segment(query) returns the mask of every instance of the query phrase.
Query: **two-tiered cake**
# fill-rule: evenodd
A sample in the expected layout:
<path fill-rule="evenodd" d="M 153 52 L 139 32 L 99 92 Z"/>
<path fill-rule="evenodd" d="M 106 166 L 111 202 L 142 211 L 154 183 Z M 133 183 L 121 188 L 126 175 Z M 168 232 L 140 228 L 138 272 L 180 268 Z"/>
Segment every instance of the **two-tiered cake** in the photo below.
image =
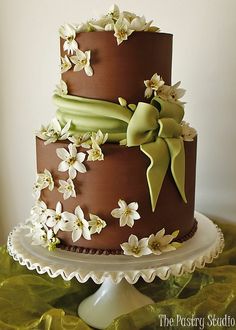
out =
<path fill-rule="evenodd" d="M 196 131 L 183 121 L 184 112 L 183 104 L 179 99 L 185 94 L 178 84 L 171 86 L 172 35 L 162 33 L 143 18 L 128 12 L 120 12 L 116 5 L 106 16 L 78 26 L 66 24 L 60 28 L 61 44 L 61 66 L 62 78 L 53 98 L 57 109 L 56 118 L 37 133 L 36 145 L 37 157 L 37 178 L 34 188 L 35 204 L 32 209 L 29 223 L 31 227 L 32 243 L 41 245 L 51 249 L 57 246 L 78 252 L 105 254 L 122 254 L 138 256 L 152 253 L 159 254 L 176 249 L 182 242 L 193 236 L 197 227 L 194 212 L 196 150 Z"/>

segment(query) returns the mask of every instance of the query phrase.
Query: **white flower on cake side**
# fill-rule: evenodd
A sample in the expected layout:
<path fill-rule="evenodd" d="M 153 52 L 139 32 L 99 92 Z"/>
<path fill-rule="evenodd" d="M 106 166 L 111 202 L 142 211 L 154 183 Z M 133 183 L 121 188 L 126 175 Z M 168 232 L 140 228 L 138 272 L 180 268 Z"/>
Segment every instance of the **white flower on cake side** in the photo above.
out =
<path fill-rule="evenodd" d="M 67 181 L 63 180 L 59 180 L 60 187 L 58 189 L 59 192 L 63 194 L 63 196 L 64 200 L 65 200 L 71 197 L 76 197 L 76 194 L 74 185 L 73 181 L 69 178 L 68 177 Z"/>
<path fill-rule="evenodd" d="M 70 141 L 77 147 L 90 148 L 90 142 L 91 134 L 87 132 L 87 133 L 82 134 L 78 134 L 68 137 L 69 142 Z"/>
<path fill-rule="evenodd" d="M 132 234 L 132 235 L 129 236 L 128 242 L 123 243 L 120 245 L 125 255 L 130 255 L 136 257 L 140 257 L 144 255 L 147 255 L 151 253 L 150 249 L 148 247 L 148 238 L 143 238 L 140 240 L 138 240 L 137 236 L 136 236 Z"/>
<path fill-rule="evenodd" d="M 91 76 L 93 75 L 93 70 L 90 64 L 91 52 L 90 50 L 84 52 L 78 49 L 77 51 L 76 49 L 76 55 L 70 57 L 71 62 L 75 64 L 73 71 L 80 71 L 84 69 L 86 75 Z"/>
<path fill-rule="evenodd" d="M 185 94 L 185 89 L 179 88 L 179 87 L 181 83 L 180 81 L 178 82 L 172 86 L 171 85 L 169 91 L 168 96 L 168 100 L 171 102 L 177 103 L 184 106 L 185 102 L 181 102 L 179 99 L 183 97 Z"/>
<path fill-rule="evenodd" d="M 62 212 L 62 206 L 60 202 L 59 201 L 56 205 L 56 210 L 48 209 L 48 218 L 46 222 L 46 225 L 52 229 L 56 235 L 59 230 L 66 231 L 67 231 L 68 216 L 68 212 Z"/>
<path fill-rule="evenodd" d="M 48 188 L 51 192 L 54 188 L 54 182 L 51 172 L 46 169 L 45 168 L 44 173 L 38 173 L 36 179 L 36 181 L 33 187 L 33 195 L 35 199 L 39 199 L 40 198 L 41 190 L 42 190 L 48 187 Z"/>
<path fill-rule="evenodd" d="M 99 130 L 95 133 L 94 131 L 92 134 L 91 141 L 94 141 L 99 145 L 105 144 L 106 140 L 107 142 L 108 137 L 108 133 L 104 133 L 106 134 L 104 135 L 101 130 Z"/>
<path fill-rule="evenodd" d="M 90 217 L 89 226 L 91 226 L 90 231 L 91 234 L 95 234 L 96 233 L 100 234 L 100 232 L 101 232 L 103 228 L 105 228 L 107 224 L 106 223 L 105 221 L 100 218 L 96 215 L 92 214 L 89 214 Z"/>
<path fill-rule="evenodd" d="M 70 24 L 65 24 L 60 27 L 59 30 L 60 37 L 65 40 L 63 47 L 64 51 L 67 51 L 68 54 L 72 54 L 78 49 L 78 45 L 75 39 L 76 35 L 76 30 L 74 26 Z"/>
<path fill-rule="evenodd" d="M 38 200 L 34 203 L 36 204 L 31 208 L 30 214 L 30 218 L 27 221 L 27 223 L 29 223 L 33 224 L 38 223 L 45 224 L 48 216 L 48 209 L 46 203 L 40 200 Z"/>
<path fill-rule="evenodd" d="M 57 238 L 56 238 L 52 229 L 48 229 L 46 226 L 42 226 L 42 227 L 35 228 L 32 238 L 32 240 L 31 244 L 34 245 L 39 245 L 43 247 L 48 248 L 49 251 L 54 251 L 56 247 L 60 242 L 61 241 Z"/>
<path fill-rule="evenodd" d="M 88 156 L 87 160 L 90 161 L 97 161 L 97 160 L 99 161 L 104 160 L 104 156 L 101 149 L 96 141 L 92 139 L 92 147 L 91 149 L 87 151 L 88 155 Z"/>
<path fill-rule="evenodd" d="M 91 237 L 89 229 L 89 225 L 88 221 L 84 218 L 84 214 L 80 206 L 77 206 L 75 210 L 74 214 L 66 212 L 66 216 L 69 221 L 67 223 L 65 227 L 67 231 L 72 231 L 72 241 L 75 242 L 81 238 L 81 236 L 90 241 Z"/>
<path fill-rule="evenodd" d="M 182 136 L 184 141 L 186 141 L 190 142 L 194 140 L 194 138 L 197 134 L 197 132 L 194 128 L 190 126 L 190 124 L 184 121 L 181 122 L 182 132 Z"/>
<path fill-rule="evenodd" d="M 160 87 L 164 85 L 164 82 L 160 76 L 155 73 L 151 78 L 150 80 L 145 80 L 144 83 L 146 87 L 144 96 L 147 98 L 150 98 L 154 91 L 154 95 L 156 95 L 157 92 Z"/>
<path fill-rule="evenodd" d="M 123 200 L 120 199 L 118 202 L 119 208 L 112 210 L 111 215 L 115 218 L 119 218 L 120 220 L 120 226 L 122 227 L 126 225 L 130 227 L 133 227 L 134 223 L 134 221 L 140 219 L 140 216 L 138 212 L 137 213 L 138 208 L 138 204 L 137 202 L 133 202 L 127 205 L 127 203 Z"/>
<path fill-rule="evenodd" d="M 120 45 L 123 41 L 128 39 L 128 37 L 135 31 L 130 28 L 130 24 L 127 19 L 123 17 L 119 17 L 119 18 L 116 22 L 114 26 L 114 32 L 115 30 L 114 36 L 115 36 L 117 40 L 117 44 Z"/>
<path fill-rule="evenodd" d="M 77 153 L 77 150 L 74 144 L 69 144 L 68 148 L 69 152 L 64 148 L 57 148 L 56 150 L 57 156 L 63 161 L 58 165 L 58 170 L 62 172 L 68 171 L 69 173 L 69 177 L 73 180 L 76 176 L 77 171 L 81 173 L 85 173 L 86 172 L 86 168 L 83 162 L 85 159 L 86 154 L 82 152 Z"/>
<path fill-rule="evenodd" d="M 37 136 L 42 139 L 45 140 L 45 145 L 56 142 L 58 140 L 64 140 L 68 139 L 69 135 L 69 131 L 71 124 L 71 120 L 69 120 L 63 128 L 61 126 L 57 118 L 53 118 L 52 120 L 46 127 L 42 126 L 41 127 L 40 131 L 36 132 L 36 136 Z"/>
<path fill-rule="evenodd" d="M 148 247 L 153 254 L 158 255 L 162 254 L 163 252 L 167 252 L 175 250 L 177 250 L 175 249 L 182 244 L 175 242 L 171 243 L 175 237 L 176 238 L 178 236 L 179 232 L 178 230 L 174 232 L 170 235 L 165 235 L 165 229 L 163 228 L 154 235 L 155 234 L 150 235 L 148 239 Z"/>
<path fill-rule="evenodd" d="M 65 57 L 61 57 L 61 73 L 64 73 L 68 71 L 72 66 L 72 65 L 68 57 L 65 55 Z"/>
<path fill-rule="evenodd" d="M 59 84 L 56 85 L 56 89 L 55 89 L 54 93 L 60 96 L 63 96 L 68 94 L 68 91 L 67 84 L 61 79 L 59 83 Z"/>

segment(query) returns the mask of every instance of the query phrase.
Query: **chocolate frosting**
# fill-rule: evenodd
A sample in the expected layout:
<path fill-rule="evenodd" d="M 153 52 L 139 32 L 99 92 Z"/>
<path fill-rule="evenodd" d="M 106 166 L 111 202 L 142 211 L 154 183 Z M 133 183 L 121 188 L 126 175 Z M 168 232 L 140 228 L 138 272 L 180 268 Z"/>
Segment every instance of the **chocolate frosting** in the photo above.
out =
<path fill-rule="evenodd" d="M 91 50 L 91 65 L 94 71 L 94 75 L 90 77 L 85 74 L 84 70 L 75 73 L 72 69 L 62 74 L 62 79 L 66 82 L 68 89 L 68 94 L 84 97 L 99 99 L 116 102 L 118 97 L 122 97 L 130 103 L 136 103 L 139 101 L 144 101 L 144 80 L 149 80 L 155 72 L 162 77 L 166 84 L 171 85 L 172 43 L 172 34 L 148 32 L 134 32 L 128 39 L 118 46 L 113 32 L 82 32 L 77 34 L 76 39 L 79 47 L 82 51 Z M 63 49 L 64 40 L 61 38 L 61 57 L 67 55 Z"/>
<path fill-rule="evenodd" d="M 45 146 L 43 141 L 37 138 L 36 144 L 37 152 L 37 169 L 39 173 L 43 172 L 45 168 L 51 172 L 55 181 L 55 188 L 51 193 L 47 188 L 42 191 L 41 198 L 49 208 L 55 209 L 56 204 L 59 200 L 63 206 L 63 211 L 73 212 L 78 204 L 84 211 L 86 220 L 89 220 L 89 213 L 95 214 L 107 222 L 107 226 L 98 234 L 93 234 L 91 240 L 80 239 L 76 242 L 72 242 L 70 232 L 59 232 L 58 236 L 65 245 L 81 247 L 91 249 L 113 250 L 120 249 L 120 244 L 127 241 L 131 234 L 135 234 L 138 238 L 147 237 L 151 234 L 156 232 L 164 227 L 167 234 L 171 234 L 174 230 L 180 230 L 179 239 L 189 234 L 195 225 L 194 216 L 195 177 L 196 155 L 196 139 L 192 142 L 185 142 L 185 190 L 188 203 L 184 203 L 177 189 L 169 168 L 165 177 L 157 203 L 155 212 L 152 212 L 146 176 L 146 170 L 149 165 L 149 159 L 141 152 L 139 147 L 127 147 L 109 143 L 101 146 L 105 157 L 104 161 L 98 161 L 92 162 L 85 161 L 87 172 L 83 174 L 79 172 L 74 180 L 75 189 L 77 194 L 76 198 L 70 198 L 64 201 L 62 194 L 57 191 L 59 179 L 68 179 L 68 172 L 58 172 L 58 166 L 61 160 L 56 156 L 56 148 L 67 148 L 69 141 L 59 141 Z M 127 226 L 123 227 L 119 227 L 119 219 L 112 218 L 111 213 L 113 209 L 118 207 L 117 203 L 119 199 L 124 199 L 127 203 L 134 202 L 138 202 L 139 206 L 138 211 L 142 218 L 136 221 L 132 228 Z M 87 151 L 80 148 L 80 151 Z"/>

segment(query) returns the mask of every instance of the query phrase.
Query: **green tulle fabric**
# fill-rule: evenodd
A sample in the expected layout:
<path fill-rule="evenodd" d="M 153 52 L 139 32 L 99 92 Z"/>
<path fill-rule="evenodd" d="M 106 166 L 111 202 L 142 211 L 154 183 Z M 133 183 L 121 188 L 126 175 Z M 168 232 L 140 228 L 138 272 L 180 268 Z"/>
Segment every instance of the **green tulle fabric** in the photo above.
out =
<path fill-rule="evenodd" d="M 141 280 L 135 285 L 139 290 L 153 299 L 155 303 L 118 318 L 109 326 L 106 330 L 134 330 L 139 329 L 148 330 L 161 329 L 158 315 L 164 314 L 171 318 L 177 315 L 188 317 L 194 316 L 207 318 L 208 314 L 223 318 L 226 314 L 232 318 L 236 318 L 236 246 L 235 242 L 236 232 L 236 225 L 230 224 L 220 224 L 225 236 L 226 246 L 221 256 L 208 266 L 191 274 L 176 278 L 172 277 L 165 282 L 157 278 L 154 282 L 148 284 Z M 13 260 L 8 254 L 5 247 L 0 247 L 0 330 L 16 329 L 23 330 L 27 329 L 80 330 L 92 329 L 77 317 L 77 308 L 79 303 L 99 287 L 90 280 L 84 284 L 80 284 L 75 280 L 65 281 L 60 277 L 52 279 L 47 275 L 39 275 L 34 271 L 30 271 Z M 224 329 L 220 325 L 211 329 Z M 164 328 L 166 329 L 181 329 L 178 327 Z M 185 329 L 197 329 L 192 326 Z M 204 329 L 209 329 L 206 325 Z"/>

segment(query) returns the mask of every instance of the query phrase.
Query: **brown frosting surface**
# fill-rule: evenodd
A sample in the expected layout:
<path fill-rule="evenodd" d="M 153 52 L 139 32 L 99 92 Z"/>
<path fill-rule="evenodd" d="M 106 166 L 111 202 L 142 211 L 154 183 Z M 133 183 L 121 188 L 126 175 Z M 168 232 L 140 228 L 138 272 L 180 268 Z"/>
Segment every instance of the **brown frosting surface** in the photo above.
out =
<path fill-rule="evenodd" d="M 152 212 L 146 176 L 146 170 L 149 165 L 149 159 L 141 152 L 139 147 L 127 147 L 109 143 L 101 146 L 105 157 L 104 161 L 98 161 L 92 162 L 85 161 L 87 172 L 83 174 L 78 173 L 74 181 L 77 197 L 64 200 L 62 194 L 57 191 L 60 179 L 68 179 L 68 172 L 58 172 L 58 166 L 61 160 L 56 156 L 56 148 L 68 147 L 68 141 L 59 141 L 45 146 L 43 141 L 37 138 L 36 144 L 37 154 L 37 167 L 38 173 L 42 173 L 46 167 L 52 174 L 55 182 L 55 188 L 51 193 L 47 188 L 42 191 L 41 198 L 49 208 L 55 209 L 56 204 L 59 200 L 63 206 L 63 211 L 74 212 L 77 205 L 80 205 L 85 214 L 85 218 L 89 221 L 89 213 L 95 214 L 106 221 L 107 225 L 100 234 L 93 234 L 91 240 L 80 239 L 76 242 L 72 242 L 70 232 L 59 232 L 58 235 L 64 245 L 74 246 L 92 249 L 113 250 L 120 249 L 120 244 L 127 241 L 131 234 L 135 234 L 138 238 L 147 237 L 152 234 L 165 227 L 167 235 L 178 229 L 180 232 L 178 239 L 187 235 L 192 231 L 195 225 L 194 216 L 195 178 L 196 154 L 196 139 L 192 142 L 185 142 L 185 156 L 186 174 L 185 187 L 188 204 L 184 203 L 177 189 L 169 169 L 165 177 L 155 211 L 156 212 Z M 113 209 L 118 207 L 117 203 L 119 199 L 124 199 L 127 203 L 134 202 L 138 202 L 139 206 L 138 211 L 142 218 L 136 221 L 132 228 L 127 226 L 123 227 L 119 227 L 119 219 L 112 218 L 111 213 Z M 86 150 L 79 150 L 86 152 Z"/>
<path fill-rule="evenodd" d="M 66 82 L 68 89 L 68 94 L 84 97 L 99 99 L 116 102 L 118 97 L 122 97 L 130 103 L 137 103 L 144 100 L 144 80 L 149 80 L 154 73 L 158 73 L 162 77 L 166 84 L 171 84 L 172 46 L 172 34 L 148 32 L 134 32 L 128 39 L 118 46 L 113 32 L 82 32 L 77 34 L 76 39 L 79 47 L 82 51 L 91 50 L 91 65 L 94 71 L 94 75 L 90 77 L 85 74 L 84 70 L 76 72 L 72 69 L 62 74 L 62 79 Z M 67 55 L 63 49 L 64 40 L 61 38 L 61 56 Z"/>

